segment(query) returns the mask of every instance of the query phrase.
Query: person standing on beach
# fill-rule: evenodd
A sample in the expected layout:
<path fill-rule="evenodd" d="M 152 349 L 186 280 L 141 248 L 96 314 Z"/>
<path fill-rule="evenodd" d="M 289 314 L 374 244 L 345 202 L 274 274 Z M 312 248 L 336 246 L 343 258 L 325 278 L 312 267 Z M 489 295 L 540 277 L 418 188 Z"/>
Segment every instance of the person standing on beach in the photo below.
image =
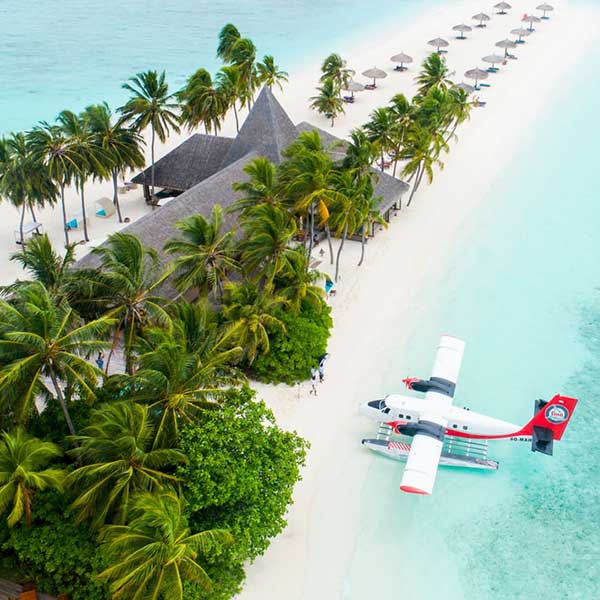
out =
<path fill-rule="evenodd" d="M 311 389 L 309 393 L 312 394 L 317 395 L 317 369 L 314 368 L 316 367 L 312 367 L 311 370 Z"/>
<path fill-rule="evenodd" d="M 320 361 L 318 368 L 319 382 L 322 383 L 324 382 L 324 359 Z"/>
<path fill-rule="evenodd" d="M 101 370 L 103 370 L 104 364 L 104 352 L 100 351 L 96 360 L 97 367 Z"/>

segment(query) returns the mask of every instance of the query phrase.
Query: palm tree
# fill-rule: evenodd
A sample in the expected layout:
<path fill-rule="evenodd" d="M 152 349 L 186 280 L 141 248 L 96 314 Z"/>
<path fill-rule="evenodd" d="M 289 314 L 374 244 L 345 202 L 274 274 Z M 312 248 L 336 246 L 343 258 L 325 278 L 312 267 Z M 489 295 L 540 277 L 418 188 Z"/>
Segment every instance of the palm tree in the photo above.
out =
<path fill-rule="evenodd" d="M 357 266 L 362 266 L 365 255 L 365 249 L 367 233 L 375 223 L 387 228 L 388 223 L 381 215 L 378 206 L 382 197 L 375 197 L 372 193 L 368 193 L 360 198 L 358 207 L 361 236 L 361 255 Z"/>
<path fill-rule="evenodd" d="M 217 83 L 217 89 L 227 106 L 233 108 L 236 125 L 236 130 L 239 134 L 239 121 L 236 103 L 239 99 L 244 105 L 244 99 L 247 98 L 247 92 L 241 77 L 239 68 L 236 66 L 223 66 L 216 77 Z"/>
<path fill-rule="evenodd" d="M 331 185 L 331 178 L 333 171 L 333 163 L 328 153 L 324 151 L 319 133 L 315 130 L 310 132 L 302 132 L 295 141 L 283 152 L 285 159 L 280 168 L 280 176 L 281 184 L 289 201 L 293 203 L 294 209 L 302 215 L 306 215 L 309 225 L 309 238 L 308 255 L 312 252 L 314 237 L 315 212 L 318 212 L 321 223 L 325 228 L 329 245 L 331 263 L 333 264 L 333 249 L 328 225 L 329 213 L 328 205 L 333 201 L 335 193 Z"/>
<path fill-rule="evenodd" d="M 210 219 L 206 219 L 202 214 L 193 215 L 177 223 L 176 227 L 182 232 L 184 238 L 172 238 L 166 242 L 164 249 L 166 253 L 179 255 L 172 261 L 172 269 L 175 276 L 174 282 L 176 286 L 182 293 L 195 286 L 200 296 L 205 296 L 211 291 L 215 299 L 220 299 L 222 295 L 223 285 L 227 280 L 230 273 L 240 270 L 240 264 L 234 259 L 233 230 L 223 232 L 223 214 L 221 206 L 217 204 L 212 209 Z"/>
<path fill-rule="evenodd" d="M 346 67 L 346 61 L 338 54 L 332 52 L 324 61 L 321 68 L 322 74 L 319 82 L 324 83 L 328 80 L 332 80 L 339 92 L 351 79 L 352 75 L 351 70 Z"/>
<path fill-rule="evenodd" d="M 280 90 L 283 90 L 282 82 L 288 82 L 288 72 L 281 70 L 279 66 L 275 64 L 274 57 L 270 55 L 264 55 L 262 62 L 257 63 L 258 80 L 260 83 L 265 85 L 271 90 L 275 84 L 278 86 Z"/>
<path fill-rule="evenodd" d="M 46 233 L 33 237 L 20 251 L 11 255 L 10 260 L 18 263 L 23 269 L 31 274 L 34 281 L 40 282 L 57 301 L 66 300 L 68 295 L 67 288 L 72 279 L 73 274 L 71 269 L 75 262 L 75 244 L 69 244 L 63 257 L 55 251 Z M 15 289 L 15 285 L 6 287 L 8 292 Z M 28 285 L 30 282 L 14 282 L 19 285 Z"/>
<path fill-rule="evenodd" d="M 217 134 L 221 125 L 221 121 L 229 107 L 229 91 L 221 87 L 214 87 L 209 73 L 203 69 L 198 69 L 188 80 L 185 86 L 177 95 L 181 105 L 181 121 L 186 124 L 188 128 L 192 129 L 202 124 L 207 134 L 212 131 Z"/>
<path fill-rule="evenodd" d="M 72 435 L 75 431 L 60 381 L 68 383 L 76 387 L 80 396 L 85 399 L 94 399 L 96 381 L 101 372 L 84 358 L 107 347 L 107 343 L 101 338 L 113 323 L 110 318 L 104 317 L 81 325 L 71 309 L 66 303 L 59 303 L 41 283 L 34 282 L 16 289 L 10 302 L 0 299 L 0 362 L 3 366 L 0 370 L 0 396 L 3 404 L 13 411 L 18 422 L 25 422 L 35 409 L 35 399 L 42 392 L 52 398 L 52 391 L 46 386 L 49 379 Z"/>
<path fill-rule="evenodd" d="M 183 600 L 184 581 L 194 582 L 207 591 L 211 589 L 211 580 L 198 561 L 198 556 L 232 543 L 233 538 L 227 531 L 214 529 L 192 534 L 187 524 L 182 501 L 173 490 L 160 495 L 142 493 L 133 498 L 131 504 L 131 517 L 126 525 L 110 525 L 104 528 L 100 535 L 101 549 L 112 565 L 98 575 L 100 579 L 109 582 L 111 598 Z"/>
<path fill-rule="evenodd" d="M 309 268 L 309 260 L 306 254 L 300 247 L 289 253 L 286 265 L 278 275 L 275 280 L 275 287 L 278 293 L 289 301 L 289 305 L 292 311 L 297 314 L 300 310 L 303 302 L 308 302 L 318 309 L 321 307 L 325 294 L 323 287 L 315 284 L 323 275 L 317 271 Z"/>
<path fill-rule="evenodd" d="M 452 82 L 449 78 L 449 71 L 444 58 L 436 53 L 432 53 L 422 63 L 421 71 L 415 80 L 419 86 L 418 91 L 418 96 L 425 96 L 430 89 L 436 87 L 441 87 L 445 89 L 451 86 Z"/>
<path fill-rule="evenodd" d="M 72 144 L 60 127 L 43 122 L 28 133 L 28 141 L 31 147 L 33 156 L 45 166 L 50 177 L 60 187 L 60 192 L 65 240 L 65 245 L 69 246 L 69 239 L 65 200 L 65 186 L 70 183 L 70 179 L 77 170 L 80 159 Z"/>
<path fill-rule="evenodd" d="M 399 132 L 393 112 L 389 107 L 382 107 L 374 110 L 370 116 L 370 120 L 366 123 L 364 127 L 368 137 L 371 142 L 376 143 L 380 151 L 381 171 L 384 171 L 385 161 L 385 154 L 396 148 L 398 144 Z"/>
<path fill-rule="evenodd" d="M 288 303 L 282 296 L 273 295 L 269 288 L 261 291 L 257 285 L 252 283 L 245 283 L 238 286 L 229 283 L 225 289 L 223 314 L 229 326 L 228 330 L 234 337 L 238 345 L 244 350 L 247 362 L 251 365 L 260 350 L 266 354 L 269 350 L 269 331 L 277 330 L 285 333 L 285 327 L 281 320 L 274 314 Z"/>
<path fill-rule="evenodd" d="M 231 50 L 230 62 L 239 69 L 241 84 L 247 90 L 247 94 L 249 101 L 253 99 L 256 86 L 256 69 L 255 65 L 256 53 L 256 47 L 250 39 L 246 38 L 240 38 L 234 44 Z"/>
<path fill-rule="evenodd" d="M 413 116 L 414 108 L 408 100 L 403 94 L 397 94 L 392 97 L 389 105 L 395 124 L 395 129 L 394 144 L 392 149 L 394 161 L 393 176 L 396 176 L 397 166 L 407 130 L 410 126 Z"/>
<path fill-rule="evenodd" d="M 131 122 L 136 131 L 141 132 L 150 125 L 151 131 L 151 183 L 152 195 L 154 195 L 155 179 L 155 139 L 157 135 L 161 143 L 165 142 L 171 127 L 175 132 L 179 132 L 179 118 L 177 112 L 178 107 L 177 103 L 173 102 L 174 94 L 169 94 L 165 71 L 159 72 L 152 70 L 139 73 L 121 87 L 130 92 L 132 96 L 128 102 L 119 109 L 125 121 Z"/>
<path fill-rule="evenodd" d="M 75 154 L 72 177 L 80 193 L 83 226 L 84 240 L 89 242 L 85 197 L 85 183 L 89 177 L 105 178 L 109 172 L 107 155 L 98 143 L 96 137 L 88 126 L 87 120 L 68 110 L 64 110 L 57 116 L 57 121 L 68 140 Z"/>
<path fill-rule="evenodd" d="M 443 163 L 439 158 L 440 148 L 447 147 L 441 133 L 433 133 L 428 129 L 417 124 L 414 124 L 407 133 L 404 148 L 403 147 L 401 158 L 407 161 L 402 174 L 415 179 L 407 205 L 410 206 L 413 197 L 420 185 L 423 177 L 426 173 L 429 184 L 433 179 L 433 167 L 436 166 L 443 170 Z"/>
<path fill-rule="evenodd" d="M 232 62 L 232 51 L 233 47 L 238 40 L 241 39 L 241 35 L 238 29 L 232 24 L 226 24 L 221 30 L 219 34 L 219 41 L 217 49 L 217 57 L 221 59 L 223 62 L 228 63 Z"/>
<path fill-rule="evenodd" d="M 331 119 L 331 126 L 334 127 L 335 118 L 340 114 L 345 113 L 342 100 L 339 95 L 340 90 L 337 86 L 333 79 L 325 79 L 321 87 L 317 87 L 318 95 L 310 98 L 311 102 L 311 108 Z"/>
<path fill-rule="evenodd" d="M 239 346 L 231 347 L 230 335 L 214 335 L 207 323 L 208 308 L 204 307 L 204 323 L 200 320 L 200 325 L 211 341 L 205 340 L 196 349 L 188 348 L 186 337 L 188 330 L 184 323 L 175 321 L 171 332 L 156 327 L 146 332 L 142 344 L 145 350 L 139 357 L 139 368 L 131 383 L 131 399 L 147 404 L 151 412 L 157 418 L 156 435 L 153 447 L 170 447 L 177 439 L 182 425 L 197 422 L 203 410 L 223 399 L 225 386 L 240 384 L 245 379 L 232 365 L 244 352 Z"/>
<path fill-rule="evenodd" d="M 342 164 L 343 168 L 357 170 L 360 174 L 365 174 L 369 172 L 372 164 L 376 158 L 377 154 L 377 145 L 371 141 L 364 129 L 359 128 L 352 131 L 350 135 L 350 141 L 347 146 L 346 153 Z"/>
<path fill-rule="evenodd" d="M 334 179 L 337 192 L 336 202 L 332 210 L 331 223 L 334 229 L 334 234 L 341 239 L 336 258 L 335 278 L 336 283 L 338 279 L 341 254 L 347 238 L 355 233 L 362 223 L 361 221 L 360 202 L 363 197 L 369 193 L 370 180 L 369 176 L 357 177 L 355 172 L 348 170 L 344 170 L 335 174 Z"/>
<path fill-rule="evenodd" d="M 248 180 L 240 183 L 234 183 L 232 186 L 233 191 L 244 194 L 242 198 L 235 202 L 229 210 L 234 211 L 241 211 L 242 217 L 249 211 L 260 205 L 265 204 L 281 207 L 282 202 L 277 175 L 277 171 L 276 166 L 267 158 L 263 157 L 259 157 L 252 160 L 245 165 L 243 170 L 248 176 Z"/>
<path fill-rule="evenodd" d="M 0 198 L 5 198 L 20 210 L 19 228 L 21 245 L 24 246 L 24 222 L 26 210 L 28 207 L 35 222 L 36 219 L 34 209 L 34 203 L 41 207 L 47 203 L 54 203 L 57 193 L 56 187 L 43 164 L 34 157 L 31 146 L 23 133 L 16 133 L 0 140 Z"/>
<path fill-rule="evenodd" d="M 462 88 L 452 88 L 448 90 L 449 104 L 449 113 L 452 128 L 449 133 L 445 141 L 447 142 L 454 137 L 457 127 L 466 121 L 470 119 L 470 115 L 473 104 L 470 102 L 468 94 Z"/>
<path fill-rule="evenodd" d="M 48 468 L 48 463 L 62 455 L 61 449 L 53 443 L 40 440 L 27 434 L 20 426 L 11 432 L 2 432 L 0 443 L 0 512 L 5 512 L 12 502 L 12 507 L 7 520 L 8 526 L 13 527 L 25 516 L 26 527 L 31 527 L 33 498 L 36 491 L 41 491 L 47 489 L 60 489 L 66 472 L 60 469 Z"/>
<path fill-rule="evenodd" d="M 91 131 L 95 136 L 97 145 L 102 148 L 109 161 L 109 171 L 113 186 L 113 202 L 116 208 L 119 222 L 123 222 L 118 195 L 118 175 L 128 169 L 144 168 L 145 162 L 144 156 L 141 149 L 144 144 L 142 136 L 132 128 L 124 127 L 122 121 L 113 122 L 111 112 L 107 102 L 87 107 L 84 112 L 84 116 Z"/>
<path fill-rule="evenodd" d="M 93 253 L 100 257 L 101 265 L 100 270 L 91 274 L 94 279 L 91 284 L 95 289 L 93 302 L 97 308 L 103 310 L 108 318 L 113 319 L 115 324 L 112 343 L 105 367 L 107 374 L 111 358 L 122 334 L 124 337 L 124 353 L 127 372 L 131 374 L 133 370 L 133 347 L 136 336 L 149 324 L 158 324 L 169 327 L 170 321 L 169 317 L 162 305 L 165 300 L 156 295 L 156 291 L 170 274 L 169 270 L 161 272 L 156 251 L 145 247 L 139 238 L 134 235 L 118 232 L 110 236 L 104 245 L 94 249 Z"/>
<path fill-rule="evenodd" d="M 290 214 L 286 211 L 273 205 L 263 204 L 249 211 L 241 221 L 245 234 L 244 238 L 240 243 L 241 261 L 247 273 L 256 273 L 257 277 L 265 277 L 267 285 L 271 285 L 278 273 L 282 271 L 288 263 L 288 259 L 293 250 L 289 245 L 296 232 L 296 225 Z"/>
<path fill-rule="evenodd" d="M 69 452 L 81 465 L 68 475 L 65 483 L 78 493 L 71 507 L 77 511 L 76 521 L 90 520 L 94 528 L 104 524 L 110 516 L 114 522 L 122 523 L 126 521 L 131 497 L 135 492 L 146 491 L 164 493 L 165 486 L 176 482 L 177 478 L 171 472 L 175 466 L 186 461 L 185 455 L 177 449 L 153 449 L 155 428 L 149 407 L 127 401 L 120 401 L 104 405 L 92 411 L 90 423 L 79 435 L 71 438 L 77 446 Z"/>

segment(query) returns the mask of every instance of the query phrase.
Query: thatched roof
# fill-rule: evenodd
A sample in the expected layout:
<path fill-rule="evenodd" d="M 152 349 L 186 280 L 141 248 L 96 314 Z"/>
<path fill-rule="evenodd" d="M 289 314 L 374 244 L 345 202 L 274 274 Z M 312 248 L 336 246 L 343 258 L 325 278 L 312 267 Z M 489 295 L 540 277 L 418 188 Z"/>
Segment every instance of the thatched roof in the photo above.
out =
<path fill-rule="evenodd" d="M 287 114 L 273 95 L 270 89 L 264 86 L 258 96 L 240 131 L 223 159 L 222 168 L 241 158 L 253 150 L 260 156 L 265 157 L 277 164 L 281 162 L 281 153 L 286 148 L 297 138 L 298 132 Z"/>
<path fill-rule="evenodd" d="M 386 173 L 371 169 L 378 174 L 374 187 L 374 195 L 382 197 L 382 200 L 378 206 L 380 214 L 384 213 L 398 201 L 406 192 L 410 186 L 406 183 Z"/>
<path fill-rule="evenodd" d="M 195 134 L 155 163 L 155 185 L 160 188 L 167 188 L 180 191 L 185 191 L 217 172 L 221 167 L 223 160 L 233 141 L 233 138 L 200 134 Z M 150 167 L 133 178 L 134 183 L 151 185 L 151 169 Z"/>
<path fill-rule="evenodd" d="M 147 247 L 155 249 L 158 253 L 160 263 L 165 264 L 171 259 L 162 250 L 167 240 L 181 234 L 175 225 L 183 219 L 192 215 L 200 213 L 208 217 L 214 205 L 219 203 L 222 207 L 224 212 L 223 232 L 235 226 L 237 219 L 237 214 L 228 213 L 226 209 L 241 196 L 232 190 L 232 183 L 245 181 L 248 177 L 243 170 L 248 161 L 255 159 L 259 155 L 251 153 L 196 185 L 161 207 L 146 214 L 136 221 L 122 229 L 122 233 L 137 235 Z M 99 265 L 98 257 L 90 253 L 81 259 L 78 264 L 83 267 L 95 267 Z M 167 296 L 175 295 L 168 285 L 160 290 L 161 294 Z"/>

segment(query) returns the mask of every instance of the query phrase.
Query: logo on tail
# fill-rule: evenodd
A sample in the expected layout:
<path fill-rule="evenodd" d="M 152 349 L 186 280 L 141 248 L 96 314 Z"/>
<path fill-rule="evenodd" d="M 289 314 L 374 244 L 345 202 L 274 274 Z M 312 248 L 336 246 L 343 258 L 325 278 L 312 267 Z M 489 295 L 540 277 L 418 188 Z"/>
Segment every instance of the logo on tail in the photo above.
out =
<path fill-rule="evenodd" d="M 564 406 L 555 404 L 547 406 L 545 410 L 545 416 L 546 420 L 555 425 L 558 425 L 567 421 L 568 421 L 570 414 L 568 409 Z"/>

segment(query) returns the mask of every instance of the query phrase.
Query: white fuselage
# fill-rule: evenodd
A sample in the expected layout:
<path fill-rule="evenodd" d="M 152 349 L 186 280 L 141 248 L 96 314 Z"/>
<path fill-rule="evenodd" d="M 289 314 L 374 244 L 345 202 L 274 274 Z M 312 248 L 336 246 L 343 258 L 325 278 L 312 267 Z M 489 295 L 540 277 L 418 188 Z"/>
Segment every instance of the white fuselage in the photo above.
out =
<path fill-rule="evenodd" d="M 477 413 L 468 409 L 451 406 L 436 407 L 436 414 L 446 421 L 446 435 L 453 435 L 461 437 L 484 438 L 503 438 L 518 434 L 522 428 L 514 424 Z M 362 404 L 360 408 L 361 413 L 376 421 L 401 426 L 415 425 L 431 412 L 432 407 L 422 398 L 392 394 L 387 396 L 382 400 Z M 375 406 L 378 401 L 379 406 Z"/>

